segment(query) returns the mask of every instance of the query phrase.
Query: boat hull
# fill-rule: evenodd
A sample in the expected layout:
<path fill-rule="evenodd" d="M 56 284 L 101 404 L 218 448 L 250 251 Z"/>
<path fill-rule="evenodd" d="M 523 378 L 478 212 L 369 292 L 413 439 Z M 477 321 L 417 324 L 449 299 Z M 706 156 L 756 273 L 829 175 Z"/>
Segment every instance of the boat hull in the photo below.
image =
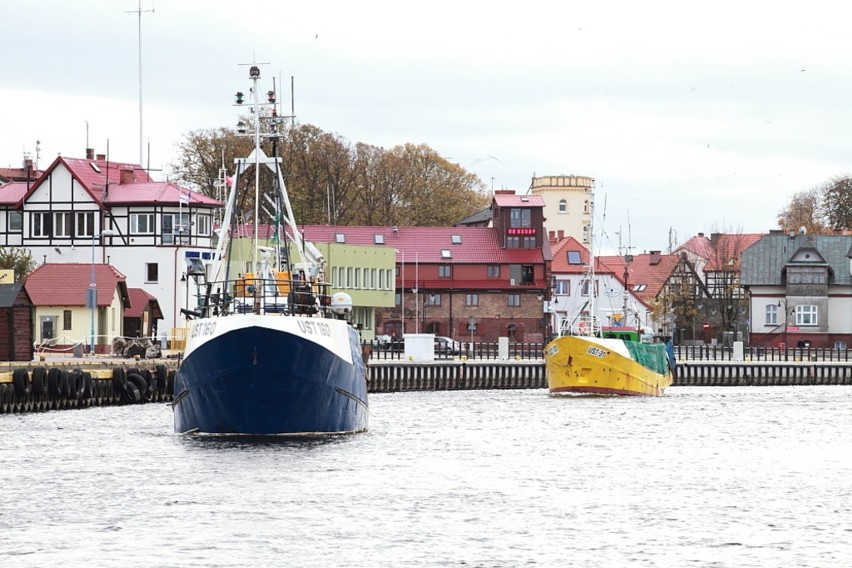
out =
<path fill-rule="evenodd" d="M 661 396 L 673 380 L 672 372 L 665 363 L 660 373 L 635 360 L 625 340 L 579 336 L 564 336 L 551 341 L 545 348 L 545 369 L 550 394 L 587 394 L 629 396 Z M 643 348 L 655 357 L 665 357 L 665 347 L 661 345 L 644 345 Z"/>
<path fill-rule="evenodd" d="M 344 321 L 306 317 L 238 315 L 192 321 L 186 350 L 175 380 L 174 427 L 177 433 L 235 434 L 244 435 L 301 435 L 360 432 L 368 428 L 368 407 L 365 363 L 361 357 L 360 339 L 356 331 Z"/>

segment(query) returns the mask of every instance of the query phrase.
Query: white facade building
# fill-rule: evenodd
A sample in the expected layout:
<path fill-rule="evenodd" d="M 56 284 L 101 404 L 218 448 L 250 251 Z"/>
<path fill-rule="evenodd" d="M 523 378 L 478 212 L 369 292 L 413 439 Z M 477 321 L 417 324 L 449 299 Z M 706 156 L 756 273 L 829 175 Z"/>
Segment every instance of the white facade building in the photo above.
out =
<path fill-rule="evenodd" d="M 145 290 L 159 301 L 164 319 L 158 325 L 158 337 L 174 335 L 173 329 L 185 326 L 185 320 L 179 309 L 192 305 L 195 291 L 190 289 L 191 278 L 186 277 L 187 258 L 195 257 L 209 260 L 212 256 L 214 213 L 221 205 L 217 200 L 168 182 L 155 182 L 139 165 L 108 162 L 103 155 L 95 157 L 90 150 L 86 159 L 57 158 L 39 179 L 29 184 L 17 183 L 0 187 L 0 246 L 28 248 L 37 264 L 56 263 L 110 264 L 126 276 L 128 286 Z"/>

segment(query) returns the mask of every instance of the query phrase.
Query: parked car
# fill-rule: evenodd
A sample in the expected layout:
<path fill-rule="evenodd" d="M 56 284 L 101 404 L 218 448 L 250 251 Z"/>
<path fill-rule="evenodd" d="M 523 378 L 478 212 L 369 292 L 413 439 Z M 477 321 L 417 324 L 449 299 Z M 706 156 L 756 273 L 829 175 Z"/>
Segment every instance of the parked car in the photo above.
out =
<path fill-rule="evenodd" d="M 440 336 L 436 336 L 434 340 L 435 352 L 436 354 L 445 355 L 458 355 L 462 353 L 462 347 L 461 343 L 448 337 Z"/>

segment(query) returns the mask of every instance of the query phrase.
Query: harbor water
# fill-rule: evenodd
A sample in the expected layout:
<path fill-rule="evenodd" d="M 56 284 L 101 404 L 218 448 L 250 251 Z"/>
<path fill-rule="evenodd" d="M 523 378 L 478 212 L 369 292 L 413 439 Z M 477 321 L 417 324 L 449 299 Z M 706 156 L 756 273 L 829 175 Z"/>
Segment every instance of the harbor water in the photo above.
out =
<path fill-rule="evenodd" d="M 251 567 L 270 566 L 441 566 L 846 567 L 852 556 L 852 388 L 844 386 L 791 386 L 787 387 L 674 387 L 662 398 L 552 398 L 543 389 L 417 392 L 371 395 L 370 431 L 360 435 L 312 440 L 257 440 L 203 439 L 173 435 L 171 408 L 166 404 L 118 406 L 0 416 L 0 460 L 3 482 L 0 503 L 0 567 L 62 566 L 111 567 L 144 566 Z"/>

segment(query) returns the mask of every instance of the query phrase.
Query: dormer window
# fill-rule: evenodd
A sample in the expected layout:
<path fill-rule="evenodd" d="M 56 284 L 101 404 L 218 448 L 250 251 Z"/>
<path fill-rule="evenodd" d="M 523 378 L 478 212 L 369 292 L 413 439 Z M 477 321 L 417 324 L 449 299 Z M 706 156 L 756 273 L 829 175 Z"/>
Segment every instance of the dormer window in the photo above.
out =
<path fill-rule="evenodd" d="M 455 235 L 455 234 L 451 236 L 451 240 L 452 244 L 461 244 L 462 242 L 461 235 Z"/>
<path fill-rule="evenodd" d="M 441 253 L 442 258 L 452 258 L 451 251 L 447 249 L 443 249 L 442 248 Z"/>
<path fill-rule="evenodd" d="M 94 171 L 98 173 L 102 173 L 99 167 L 96 163 L 92 162 L 89 162 L 90 165 Z"/>
<path fill-rule="evenodd" d="M 338 243 L 345 243 L 346 241 L 345 235 L 342 233 L 339 233 L 335 234 L 335 242 Z"/>
<path fill-rule="evenodd" d="M 385 244 L 384 235 L 382 234 L 375 234 L 374 237 L 374 243 L 377 244 Z"/>

